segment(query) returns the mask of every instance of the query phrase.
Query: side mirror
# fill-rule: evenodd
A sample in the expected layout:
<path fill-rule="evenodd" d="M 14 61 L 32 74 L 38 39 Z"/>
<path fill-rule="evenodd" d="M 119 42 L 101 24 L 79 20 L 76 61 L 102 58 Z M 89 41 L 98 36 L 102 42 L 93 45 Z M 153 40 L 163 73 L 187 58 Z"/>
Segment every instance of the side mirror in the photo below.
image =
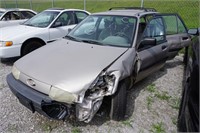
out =
<path fill-rule="evenodd" d="M 60 22 L 55 22 L 52 26 L 52 28 L 54 28 L 62 26 L 62 23 Z"/>
<path fill-rule="evenodd" d="M 139 45 L 138 49 L 145 49 L 156 45 L 156 39 L 154 38 L 145 38 L 142 40 L 141 41 Z"/>
<path fill-rule="evenodd" d="M 188 30 L 188 34 L 193 35 L 199 35 L 199 32 L 197 28 L 195 29 L 190 29 Z"/>

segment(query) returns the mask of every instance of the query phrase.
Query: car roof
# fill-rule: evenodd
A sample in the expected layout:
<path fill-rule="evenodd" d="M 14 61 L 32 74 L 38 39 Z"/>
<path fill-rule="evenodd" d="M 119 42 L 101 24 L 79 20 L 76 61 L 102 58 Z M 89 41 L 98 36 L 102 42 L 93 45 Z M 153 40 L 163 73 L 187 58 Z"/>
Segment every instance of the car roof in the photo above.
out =
<path fill-rule="evenodd" d="M 28 11 L 26 10 L 30 11 L 34 11 L 30 9 L 16 8 L 0 8 L 0 11 Z"/>
<path fill-rule="evenodd" d="M 77 9 L 71 9 L 57 8 L 50 8 L 43 11 L 57 11 L 61 12 L 68 11 L 83 11 L 89 13 L 87 14 L 91 14 L 85 10 Z"/>
<path fill-rule="evenodd" d="M 4 12 L 5 13 L 9 11 L 30 11 L 36 14 L 38 13 L 30 9 L 16 8 L 0 8 L 0 12 Z"/>
<path fill-rule="evenodd" d="M 148 14 L 157 13 L 155 9 L 150 8 L 146 8 L 134 7 L 133 8 L 129 7 L 116 7 L 114 8 L 110 8 L 108 11 L 104 12 L 94 13 L 94 15 L 115 15 L 130 16 L 140 16 Z"/>

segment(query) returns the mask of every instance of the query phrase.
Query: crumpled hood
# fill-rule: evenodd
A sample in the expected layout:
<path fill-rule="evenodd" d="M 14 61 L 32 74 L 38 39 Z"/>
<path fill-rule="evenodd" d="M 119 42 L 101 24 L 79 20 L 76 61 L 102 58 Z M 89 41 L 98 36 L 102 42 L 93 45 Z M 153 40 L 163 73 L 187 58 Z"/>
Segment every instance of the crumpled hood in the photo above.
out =
<path fill-rule="evenodd" d="M 39 81 L 56 87 L 67 91 L 73 93 L 80 93 L 84 88 L 84 90 L 88 88 L 90 84 L 94 81 L 101 71 L 109 65 L 114 61 L 128 49 L 126 48 L 112 47 L 106 46 L 102 46 L 71 41 L 66 40 L 62 39 L 58 41 L 43 47 L 31 53 L 17 61 L 15 65 L 20 71 L 30 77 Z"/>
<path fill-rule="evenodd" d="M 0 40 L 5 41 L 13 41 L 13 39 L 20 37 L 18 36 L 23 36 L 25 34 L 31 34 L 37 30 L 41 30 L 41 28 L 31 27 L 32 26 L 18 25 L 14 25 L 16 26 L 12 26 L 1 28 L 0 31 Z"/>

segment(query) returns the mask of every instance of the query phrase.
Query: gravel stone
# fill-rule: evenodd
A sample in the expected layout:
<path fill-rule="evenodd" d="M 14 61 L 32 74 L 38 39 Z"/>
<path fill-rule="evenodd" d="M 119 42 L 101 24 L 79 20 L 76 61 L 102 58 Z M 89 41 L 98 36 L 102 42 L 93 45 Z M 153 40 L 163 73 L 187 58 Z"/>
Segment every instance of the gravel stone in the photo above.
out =
<path fill-rule="evenodd" d="M 160 70 L 152 74 L 140 82 L 137 83 L 132 89 L 128 91 L 128 95 L 127 97 L 128 101 L 127 106 L 127 119 L 124 121 L 115 121 L 109 120 L 108 116 L 95 116 L 91 122 L 87 124 L 82 122 L 78 122 L 73 118 L 63 121 L 51 120 L 37 113 L 34 114 L 25 107 L 19 103 L 18 99 L 14 96 L 8 87 L 6 80 L 6 76 L 11 72 L 13 61 L 0 63 L 0 117 L 0 132 L 4 133 L 11 132 L 20 132 L 24 133 L 31 132 L 37 133 L 44 132 L 63 133 L 61 132 L 77 133 L 82 132 L 93 133 L 117 133 L 115 132 L 124 133 L 139 133 L 137 132 L 147 133 L 153 131 L 153 124 L 163 123 L 161 124 L 165 132 L 177 132 L 176 122 L 178 114 L 178 110 L 172 106 L 176 106 L 180 98 L 182 91 L 183 69 L 184 71 L 183 62 L 182 64 L 183 56 L 176 56 L 176 58 L 167 62 L 164 67 Z M 159 93 L 161 95 L 164 93 L 171 98 L 162 100 L 155 95 Z M 147 90 L 147 86 L 151 85 L 155 84 L 156 92 L 150 92 Z M 148 102 L 147 97 L 152 97 L 152 101 L 149 107 L 147 106 Z"/>

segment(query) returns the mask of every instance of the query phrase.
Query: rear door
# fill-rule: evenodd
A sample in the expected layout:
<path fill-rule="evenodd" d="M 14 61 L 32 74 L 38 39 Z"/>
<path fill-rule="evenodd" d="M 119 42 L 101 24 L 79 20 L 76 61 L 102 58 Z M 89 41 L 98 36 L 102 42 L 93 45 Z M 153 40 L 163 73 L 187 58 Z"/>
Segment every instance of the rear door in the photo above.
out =
<path fill-rule="evenodd" d="M 163 17 L 165 24 L 166 32 L 166 36 L 169 46 L 169 51 L 168 55 L 169 59 L 170 59 L 176 56 L 179 50 L 180 50 L 185 47 L 189 46 L 190 43 L 191 45 L 191 40 L 190 36 L 187 32 L 187 29 L 184 23 L 178 14 L 158 14 Z"/>
<path fill-rule="evenodd" d="M 140 61 L 141 61 L 140 70 L 137 79 L 137 81 L 140 80 L 148 75 L 153 72 L 157 70 L 163 66 L 166 60 L 166 55 L 168 51 L 168 47 L 167 43 L 165 30 L 163 18 L 161 17 L 156 17 L 149 21 L 144 31 L 142 39 L 139 44 L 138 48 L 137 49 Z M 153 40 L 151 39 L 155 39 L 155 44 L 145 43 L 146 44 L 141 43 L 145 40 Z"/>

